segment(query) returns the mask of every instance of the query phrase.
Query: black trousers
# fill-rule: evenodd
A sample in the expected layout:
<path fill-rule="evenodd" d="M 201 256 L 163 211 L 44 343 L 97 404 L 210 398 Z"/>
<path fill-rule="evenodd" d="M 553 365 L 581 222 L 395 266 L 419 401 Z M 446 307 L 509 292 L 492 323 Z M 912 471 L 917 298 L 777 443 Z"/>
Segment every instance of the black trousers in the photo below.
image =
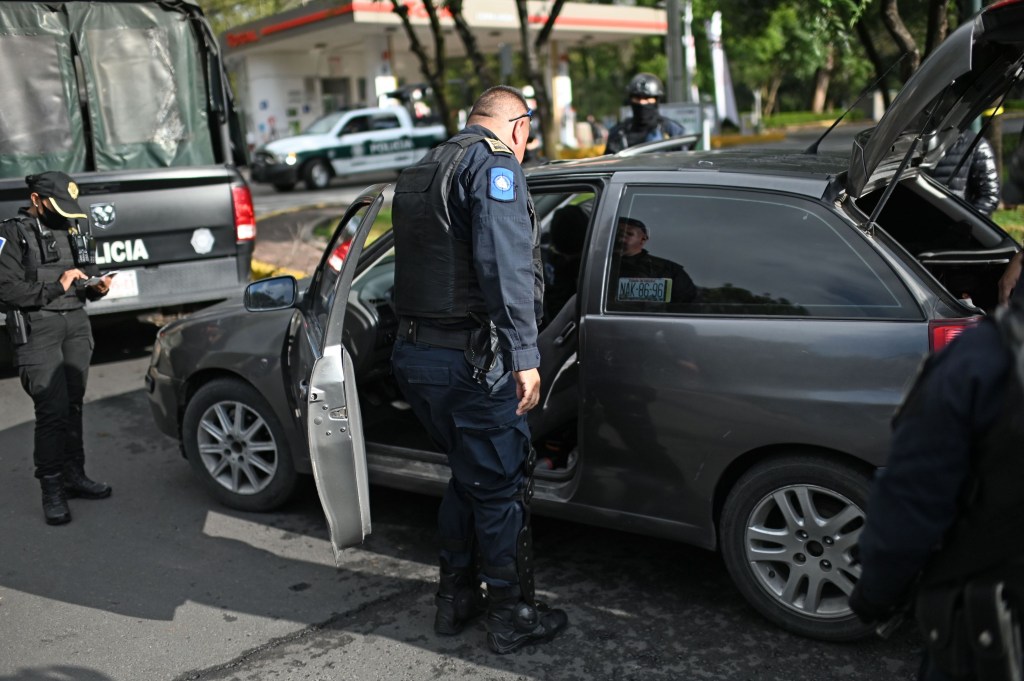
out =
<path fill-rule="evenodd" d="M 523 489 L 525 482 L 524 464 L 530 451 L 531 442 L 526 417 L 515 414 L 518 403 L 514 378 L 499 359 L 483 384 L 476 381 L 462 351 L 432 346 L 399 338 L 393 347 L 392 364 L 399 387 L 419 419 L 447 454 L 452 476 L 439 508 L 438 520 L 442 549 L 439 556 L 454 568 L 468 567 L 473 559 L 472 547 L 474 534 L 483 556 L 482 579 L 491 585 L 505 587 L 518 582 L 517 568 L 518 538 L 524 523 Z"/>
<path fill-rule="evenodd" d="M 61 472 L 67 463 L 84 463 L 82 407 L 94 342 L 88 317 L 83 308 L 61 313 L 32 313 L 29 322 L 29 338 L 27 343 L 15 349 L 15 363 L 18 368 L 22 386 L 33 400 L 35 412 L 34 451 L 35 474 L 37 478 Z"/>

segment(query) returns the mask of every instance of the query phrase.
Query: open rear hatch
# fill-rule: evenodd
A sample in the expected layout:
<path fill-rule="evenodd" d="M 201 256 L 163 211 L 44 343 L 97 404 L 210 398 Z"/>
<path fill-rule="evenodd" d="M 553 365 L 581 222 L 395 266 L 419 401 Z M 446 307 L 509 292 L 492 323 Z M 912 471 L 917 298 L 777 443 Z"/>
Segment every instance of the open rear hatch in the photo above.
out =
<path fill-rule="evenodd" d="M 857 199 L 889 181 L 920 135 L 910 159 L 912 165 L 933 165 L 982 112 L 1001 98 L 1020 79 L 1024 50 L 1024 0 L 1003 0 L 984 9 L 970 21 L 960 26 L 937 48 L 911 77 L 876 126 L 859 134 L 854 142 L 848 175 L 847 192 Z"/>

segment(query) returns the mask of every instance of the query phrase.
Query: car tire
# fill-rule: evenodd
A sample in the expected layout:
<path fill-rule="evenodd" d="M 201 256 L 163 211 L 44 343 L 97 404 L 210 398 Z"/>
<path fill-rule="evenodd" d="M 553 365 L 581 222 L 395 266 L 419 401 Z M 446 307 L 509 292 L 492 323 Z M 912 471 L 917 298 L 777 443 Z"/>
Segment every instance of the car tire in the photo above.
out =
<path fill-rule="evenodd" d="M 310 190 L 318 190 L 325 189 L 330 185 L 331 173 L 330 167 L 324 159 L 316 158 L 308 162 L 303 171 L 304 180 L 306 188 Z"/>
<path fill-rule="evenodd" d="M 274 183 L 273 185 L 276 191 L 281 192 L 291 192 L 295 187 L 295 182 L 281 182 L 279 183 Z"/>
<path fill-rule="evenodd" d="M 785 629 L 806 637 L 829 641 L 852 641 L 869 635 L 873 628 L 857 618 L 846 601 L 861 572 L 852 552 L 863 526 L 870 478 L 853 468 L 831 460 L 807 456 L 793 456 L 762 463 L 743 474 L 728 494 L 721 517 L 720 540 L 722 554 L 730 575 L 744 597 L 760 614 Z"/>
<path fill-rule="evenodd" d="M 186 455 L 194 471 L 211 494 L 224 505 L 244 511 L 270 511 L 282 505 L 296 488 L 297 475 L 284 431 L 269 404 L 253 387 L 239 380 L 218 379 L 201 387 L 186 405 L 182 426 L 182 439 Z"/>

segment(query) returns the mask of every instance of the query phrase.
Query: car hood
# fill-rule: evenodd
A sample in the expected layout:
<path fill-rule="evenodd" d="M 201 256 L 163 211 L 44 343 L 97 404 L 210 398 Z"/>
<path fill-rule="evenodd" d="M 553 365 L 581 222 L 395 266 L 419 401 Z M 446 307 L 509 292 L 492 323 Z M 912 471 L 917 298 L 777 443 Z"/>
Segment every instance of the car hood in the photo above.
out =
<path fill-rule="evenodd" d="M 854 141 L 848 176 L 847 191 L 855 198 L 889 181 L 919 134 L 922 138 L 913 155 L 919 165 L 933 165 L 964 130 L 986 109 L 992 106 L 1019 77 L 1024 46 L 1024 0 L 1006 0 L 987 7 L 970 21 L 960 26 L 931 54 L 911 77 L 876 126 L 859 134 Z"/>
<path fill-rule="evenodd" d="M 304 134 L 279 139 L 268 143 L 261 147 L 260 151 L 267 151 L 274 154 L 300 153 L 305 151 L 321 149 L 334 143 L 335 139 L 331 134 Z"/>

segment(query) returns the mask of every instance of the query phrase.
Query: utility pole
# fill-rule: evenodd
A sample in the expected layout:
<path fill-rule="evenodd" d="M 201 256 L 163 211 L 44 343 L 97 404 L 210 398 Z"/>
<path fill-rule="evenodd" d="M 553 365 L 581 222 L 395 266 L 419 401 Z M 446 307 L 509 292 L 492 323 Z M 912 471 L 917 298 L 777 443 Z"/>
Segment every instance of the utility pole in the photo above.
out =
<path fill-rule="evenodd" d="M 666 43 L 666 50 L 668 77 L 667 102 L 679 102 L 684 101 L 684 84 L 685 71 L 683 64 L 681 26 L 681 15 L 680 0 L 667 0 L 666 8 L 668 28 Z"/>

